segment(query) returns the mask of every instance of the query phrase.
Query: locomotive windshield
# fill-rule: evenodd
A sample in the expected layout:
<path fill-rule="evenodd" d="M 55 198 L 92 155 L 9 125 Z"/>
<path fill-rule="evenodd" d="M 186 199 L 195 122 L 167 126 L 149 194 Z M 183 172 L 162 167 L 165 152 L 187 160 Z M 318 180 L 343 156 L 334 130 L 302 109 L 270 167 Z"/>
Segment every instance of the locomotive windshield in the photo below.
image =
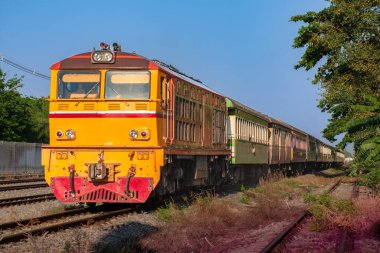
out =
<path fill-rule="evenodd" d="M 99 98 L 99 94 L 100 72 L 79 72 L 65 71 L 59 73 L 58 80 L 58 99 L 90 99 Z"/>
<path fill-rule="evenodd" d="M 149 99 L 150 93 L 150 71 L 108 71 L 106 74 L 106 86 L 105 98 L 112 99 Z"/>

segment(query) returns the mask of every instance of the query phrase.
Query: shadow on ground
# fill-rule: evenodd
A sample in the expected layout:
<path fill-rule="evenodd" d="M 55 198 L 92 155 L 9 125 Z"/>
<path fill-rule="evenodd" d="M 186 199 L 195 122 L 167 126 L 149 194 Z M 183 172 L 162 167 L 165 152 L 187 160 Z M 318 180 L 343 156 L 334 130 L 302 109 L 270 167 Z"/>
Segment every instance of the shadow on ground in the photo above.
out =
<path fill-rule="evenodd" d="M 144 237 L 153 232 L 157 231 L 157 228 L 150 225 L 137 222 L 128 222 L 128 223 L 121 225 L 116 226 L 112 231 L 101 238 L 95 245 L 93 249 L 94 252 L 110 253 L 117 252 L 115 253 L 134 252 L 150 252 L 142 249 L 139 244 L 139 240 Z"/>

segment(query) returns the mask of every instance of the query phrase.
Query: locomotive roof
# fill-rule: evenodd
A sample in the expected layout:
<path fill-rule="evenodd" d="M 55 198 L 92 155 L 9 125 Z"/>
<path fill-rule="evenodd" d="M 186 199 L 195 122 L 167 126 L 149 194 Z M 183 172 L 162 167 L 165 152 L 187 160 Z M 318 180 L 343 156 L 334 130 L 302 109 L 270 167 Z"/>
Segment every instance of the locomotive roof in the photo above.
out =
<path fill-rule="evenodd" d="M 152 60 L 152 62 L 153 62 L 159 66 L 159 68 L 172 75 L 176 76 L 185 81 L 192 84 L 209 91 L 223 97 L 225 97 L 224 95 L 214 90 L 208 86 L 204 84 L 199 80 L 193 78 L 181 72 L 174 68 L 170 65 L 168 65 L 160 61 L 156 60 Z"/>
<path fill-rule="evenodd" d="M 91 58 L 92 51 L 72 56 L 56 63 L 51 66 L 51 69 L 63 70 L 84 69 L 98 69 L 102 68 L 123 69 L 148 69 L 155 66 L 150 66 L 150 61 L 143 57 L 138 55 L 129 53 L 121 52 L 115 52 L 115 63 L 92 63 Z"/>
<path fill-rule="evenodd" d="M 118 69 L 139 70 L 160 69 L 165 72 L 173 76 L 175 76 L 187 82 L 216 94 L 223 97 L 225 96 L 204 84 L 200 81 L 189 76 L 179 71 L 172 66 L 157 60 L 150 60 L 142 56 L 133 53 L 121 52 L 115 52 L 115 63 L 92 63 L 91 58 L 92 52 L 87 52 L 81 54 L 75 55 L 62 60 L 52 65 L 51 68 L 53 70 L 68 70 L 79 69 L 83 70 L 94 69 Z"/>

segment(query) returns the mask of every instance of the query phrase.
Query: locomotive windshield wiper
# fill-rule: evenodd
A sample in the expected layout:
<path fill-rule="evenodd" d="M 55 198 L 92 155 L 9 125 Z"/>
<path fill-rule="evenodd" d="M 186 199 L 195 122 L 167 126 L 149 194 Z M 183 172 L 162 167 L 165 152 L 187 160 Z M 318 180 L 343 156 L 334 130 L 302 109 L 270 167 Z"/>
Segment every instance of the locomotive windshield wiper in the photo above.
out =
<path fill-rule="evenodd" d="M 90 94 L 99 84 L 99 82 L 98 82 L 94 84 L 91 88 L 84 96 L 82 99 L 84 99 L 88 97 L 89 94 L 90 96 Z M 79 100 L 75 105 L 76 106 L 78 106 L 80 102 Z"/>
<path fill-rule="evenodd" d="M 115 89 L 110 86 L 107 87 L 110 88 L 113 92 L 117 94 L 117 96 L 121 96 L 121 94 L 115 90 Z"/>

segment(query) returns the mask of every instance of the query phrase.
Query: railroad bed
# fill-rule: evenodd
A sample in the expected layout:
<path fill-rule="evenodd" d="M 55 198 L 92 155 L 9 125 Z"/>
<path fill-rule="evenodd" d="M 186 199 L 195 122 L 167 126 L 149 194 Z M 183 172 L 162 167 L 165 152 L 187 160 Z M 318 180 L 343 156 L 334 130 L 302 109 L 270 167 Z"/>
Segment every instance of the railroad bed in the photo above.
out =
<path fill-rule="evenodd" d="M 301 239 L 299 235 L 306 229 L 306 233 L 309 231 L 312 220 L 309 218 L 313 215 L 308 211 L 304 211 L 293 221 L 284 229 L 273 238 L 264 248 L 260 250 L 261 253 L 278 252 L 287 251 L 291 247 L 296 248 L 297 251 L 303 251 L 307 252 L 311 250 L 306 247 L 312 246 L 313 240 L 308 241 L 305 235 Z M 326 192 L 328 194 L 337 195 L 336 191 L 346 196 L 348 193 L 350 198 L 356 195 L 354 184 L 355 186 L 355 181 L 352 185 L 349 192 L 346 187 L 341 187 L 342 183 L 342 179 L 338 179 Z M 333 246 L 327 245 L 323 246 L 327 248 L 318 248 L 318 250 L 330 252 L 336 248 L 335 242 L 330 242 Z M 296 246 L 291 245 L 293 242 L 301 244 Z"/>
<path fill-rule="evenodd" d="M 96 207 L 78 208 L 61 212 L 54 214 L 41 216 L 0 224 L 0 228 L 1 232 L 0 237 L 0 244 L 6 244 L 12 242 L 16 242 L 31 236 L 41 235 L 45 233 L 58 231 L 64 229 L 72 227 L 77 227 L 83 225 L 90 225 L 96 222 L 102 221 L 116 216 L 130 213 L 138 209 L 131 207 L 124 208 L 120 207 L 110 209 L 103 206 Z"/>
<path fill-rule="evenodd" d="M 340 253 L 349 252 L 377 252 L 375 248 L 380 248 L 380 242 L 370 237 L 369 238 L 361 235 L 358 236 L 353 232 L 344 227 L 335 227 L 327 229 L 324 229 L 320 232 L 314 232 L 315 228 L 313 216 L 310 212 L 305 211 L 272 239 L 260 252 L 264 253 L 269 252 L 336 252 Z M 356 180 L 345 181 L 347 180 L 340 179 L 326 192 L 334 197 L 334 198 L 344 200 L 353 200 L 356 198 L 367 198 L 374 195 L 372 194 L 368 194 L 368 191 L 364 191 L 364 187 L 358 187 Z M 368 243 L 373 245 L 365 245 Z"/>
<path fill-rule="evenodd" d="M 129 240 L 135 241 L 156 230 L 162 225 L 162 222 L 158 221 L 154 211 L 145 209 L 139 210 L 125 210 L 124 214 L 115 216 L 97 222 L 90 216 L 98 215 L 100 210 L 92 209 L 86 209 L 86 211 L 80 211 L 78 206 L 72 205 L 66 205 L 66 209 L 78 210 L 79 216 L 68 216 L 46 223 L 43 217 L 37 218 L 36 215 L 27 217 L 22 222 L 20 217 L 12 219 L 14 227 L 16 219 L 19 227 L 17 229 L 9 227 L 2 230 L 1 234 L 6 239 L 3 246 L 0 245 L 0 251 L 5 249 L 9 252 L 16 252 L 25 251 L 25 249 L 41 252 L 51 252 L 62 251 L 68 247 L 73 250 L 73 245 L 82 251 L 86 249 L 91 250 L 96 244 L 95 249 L 100 253 L 105 244 L 111 243 L 119 247 Z M 232 252 L 250 252 L 255 248 L 259 252 L 292 221 L 288 221 L 274 222 L 273 224 L 246 231 L 231 231 L 230 235 L 234 235 L 238 237 L 228 236 L 228 240 L 222 237 L 221 240 L 209 240 L 210 245 L 203 239 L 209 247 L 207 251 L 212 252 L 222 252 L 230 250 Z M 64 210 L 63 205 L 54 200 L 41 203 L 30 204 L 23 206 L 18 206 L 6 207 L 1 210 L 23 210 L 27 206 L 39 210 L 42 206 L 51 205 L 51 208 L 47 209 L 43 212 L 37 212 L 40 216 L 45 216 L 55 210 Z M 44 224 L 50 224 L 69 221 L 74 221 L 74 219 L 83 219 L 76 225 L 67 225 L 72 228 L 62 229 L 63 225 L 55 233 L 53 228 L 41 233 L 41 229 Z M 297 187 L 304 188 L 308 191 L 324 192 L 333 185 L 332 183 L 327 186 L 320 188 L 307 187 L 300 185 Z M 228 192 L 224 198 L 229 199 L 235 199 L 237 203 L 242 193 Z M 19 233 L 18 239 L 11 239 L 8 235 Z M 333 191 L 339 192 L 344 190 L 338 186 Z M 288 234 L 293 237 L 301 235 L 298 233 L 294 234 L 290 233 Z M 14 240 L 26 239 L 19 242 L 10 242 Z M 23 227 L 26 224 L 35 224 L 37 225 Z M 286 239 L 286 243 L 291 243 L 291 239 Z M 300 224 L 307 224 L 307 219 Z M 104 213 L 112 210 L 100 211 Z M 340 238 L 340 234 L 336 234 L 337 238 Z M 335 181 L 337 179 L 325 179 Z M 335 246 L 339 244 L 339 240 L 335 244 Z M 247 237 L 251 236 L 252 241 Z"/>
<path fill-rule="evenodd" d="M 136 217 L 138 220 L 142 217 L 147 216 L 151 224 L 154 219 L 154 214 L 150 212 L 158 207 L 165 205 L 168 201 L 173 200 L 181 202 L 184 195 L 170 196 L 166 199 L 161 200 L 155 203 L 147 203 L 143 205 L 109 204 L 97 206 L 85 207 L 81 205 L 66 205 L 63 210 L 53 214 L 33 216 L 8 222 L 0 223 L 0 247 L 6 247 L 9 253 L 9 246 L 13 243 L 32 238 L 41 238 L 53 232 L 66 234 L 66 228 L 82 229 L 85 227 L 94 232 L 99 233 L 97 226 L 105 224 L 111 224 L 115 223 L 120 225 L 119 219 L 129 219 L 133 216 L 133 221 Z M 150 231 L 155 228 L 150 225 L 142 226 Z M 222 192 L 229 192 L 231 187 L 222 188 Z M 204 190 L 200 190 L 198 194 L 205 194 Z M 15 244 L 17 249 L 22 243 Z M 10 200 L 2 200 L 7 203 Z M 192 198 L 189 194 L 188 199 Z M 153 222 L 157 225 L 156 221 Z M 39 203 L 41 206 L 43 203 Z"/>

